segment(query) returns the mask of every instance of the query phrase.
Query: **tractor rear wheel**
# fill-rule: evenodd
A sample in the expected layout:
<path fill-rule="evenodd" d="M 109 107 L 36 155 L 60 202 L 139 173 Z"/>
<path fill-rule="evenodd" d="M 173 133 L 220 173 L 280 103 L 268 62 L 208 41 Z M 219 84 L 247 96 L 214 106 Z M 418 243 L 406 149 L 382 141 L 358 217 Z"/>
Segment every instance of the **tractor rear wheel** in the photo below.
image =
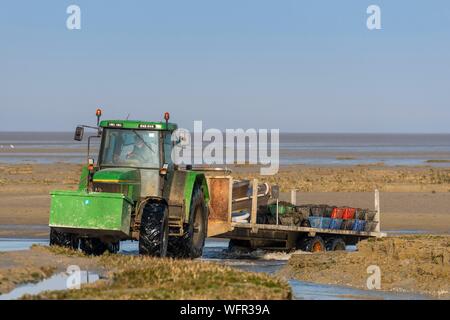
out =
<path fill-rule="evenodd" d="M 199 184 L 196 184 L 194 187 L 190 209 L 189 225 L 188 225 L 186 233 L 180 237 L 173 236 L 169 238 L 169 247 L 168 252 L 169 256 L 176 258 L 189 258 L 194 259 L 202 256 L 206 237 L 207 237 L 207 227 L 208 211 L 204 197 L 204 194 Z"/>
<path fill-rule="evenodd" d="M 160 257 L 165 257 L 167 254 L 169 235 L 168 214 L 166 205 L 158 202 L 150 202 L 144 207 L 141 222 L 139 241 L 139 254 Z"/>
<path fill-rule="evenodd" d="M 100 239 L 96 238 L 84 238 L 80 239 L 80 249 L 87 255 L 91 255 L 98 256 L 104 254 L 108 249 L 108 245 L 102 242 Z"/>
<path fill-rule="evenodd" d="M 58 231 L 53 228 L 50 228 L 50 240 L 49 242 L 50 246 L 59 246 L 74 249 L 78 249 L 78 240 L 75 236 L 71 234 Z"/>

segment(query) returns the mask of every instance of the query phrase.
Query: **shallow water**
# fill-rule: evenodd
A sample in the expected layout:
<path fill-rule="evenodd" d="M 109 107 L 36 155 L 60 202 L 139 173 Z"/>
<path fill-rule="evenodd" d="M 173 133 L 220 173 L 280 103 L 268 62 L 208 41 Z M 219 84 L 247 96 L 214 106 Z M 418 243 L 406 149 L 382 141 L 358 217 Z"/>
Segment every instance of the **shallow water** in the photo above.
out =
<path fill-rule="evenodd" d="M 320 284 L 290 279 L 289 282 L 293 291 L 293 298 L 297 300 L 339 300 L 362 299 L 395 300 L 416 300 L 427 299 L 428 297 L 422 295 L 414 294 L 395 293 L 373 290 L 362 290 L 341 286 Z M 225 240 L 208 239 L 205 247 L 204 254 L 201 260 L 218 262 L 241 270 L 253 272 L 262 272 L 270 274 L 275 274 L 287 263 L 286 254 L 282 253 L 267 254 L 263 255 L 258 259 L 245 259 L 227 258 L 226 249 L 229 241 Z M 356 251 L 356 246 L 348 246 L 347 251 Z M 277 256 L 283 258 L 283 260 L 276 260 Z"/>
<path fill-rule="evenodd" d="M 295 300 L 353 300 L 357 299 L 372 300 L 421 300 L 428 299 L 428 297 L 416 294 L 398 293 L 394 293 L 375 290 L 360 290 L 341 286 L 325 285 L 314 283 L 295 280 L 288 280 L 292 288 Z"/>
<path fill-rule="evenodd" d="M 413 235 L 426 234 L 430 232 L 423 230 L 421 230 L 409 229 L 406 229 L 402 230 L 391 230 L 383 231 L 389 235 Z"/>
<path fill-rule="evenodd" d="M 428 163 L 427 160 L 450 160 L 450 134 L 346 134 L 300 133 L 281 133 L 279 145 L 280 164 L 334 165 L 347 165 L 383 163 L 388 166 L 405 165 L 409 166 L 426 165 L 437 167 L 450 167 L 450 162 L 436 162 Z M 52 163 L 56 162 L 79 163 L 85 162 L 87 141 L 77 142 L 73 140 L 73 132 L 0 132 L 0 163 Z M 92 149 L 98 148 L 99 140 L 92 140 Z M 241 150 L 249 146 L 240 144 L 234 147 Z M 224 155 L 228 149 L 224 145 Z M 205 147 L 207 143 L 199 147 Z M 15 149 L 14 153 L 9 149 Z M 92 154 L 97 154 L 94 150 Z"/>
<path fill-rule="evenodd" d="M 207 239 L 203 256 L 200 260 L 220 263 L 241 270 L 253 272 L 262 272 L 274 275 L 286 264 L 290 255 L 282 252 L 276 252 L 270 253 L 259 250 L 251 255 L 239 256 L 232 255 L 226 250 L 228 246 L 228 240 L 218 239 Z M 420 299 L 427 299 L 428 297 L 416 294 L 395 293 L 379 291 L 360 290 L 347 287 L 312 283 L 290 279 L 289 282 L 293 291 L 294 299 L 317 300 L 337 300 L 360 299 L 383 299 L 387 300 Z M 0 299 L 16 299 L 25 293 L 30 294 L 34 294 L 47 290 L 65 290 L 66 286 L 67 274 L 58 274 L 37 284 L 31 284 L 19 287 L 6 295 L 0 296 Z M 33 244 L 48 245 L 48 241 L 44 239 L 39 240 L 35 239 L 0 239 L 0 251 L 7 251 L 28 250 Z M 123 241 L 121 244 L 120 253 L 126 255 L 138 255 L 138 241 Z M 356 246 L 349 246 L 347 250 L 352 251 L 356 250 Z M 82 281 L 87 276 L 82 276 Z"/>
<path fill-rule="evenodd" d="M 35 284 L 26 284 L 18 287 L 6 294 L 0 295 L 0 300 L 12 300 L 21 298 L 25 294 L 31 295 L 35 295 L 45 291 L 54 290 L 65 290 L 69 287 L 67 285 L 69 274 L 65 273 L 60 273 L 54 275 L 51 277 L 39 282 Z M 80 271 L 80 284 L 92 283 L 100 279 L 99 275 L 96 273 L 85 271 Z"/>
<path fill-rule="evenodd" d="M 17 251 L 29 250 L 31 246 L 35 244 L 40 245 L 48 245 L 48 240 L 44 239 L 18 239 L 0 238 L 0 252 Z"/>

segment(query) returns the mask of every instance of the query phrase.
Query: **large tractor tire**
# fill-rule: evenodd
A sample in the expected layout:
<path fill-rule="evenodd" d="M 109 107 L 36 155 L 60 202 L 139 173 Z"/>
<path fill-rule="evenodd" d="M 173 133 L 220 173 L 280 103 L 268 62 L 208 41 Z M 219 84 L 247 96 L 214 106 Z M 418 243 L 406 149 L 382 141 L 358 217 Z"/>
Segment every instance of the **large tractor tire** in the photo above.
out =
<path fill-rule="evenodd" d="M 314 252 L 321 252 L 326 250 L 326 246 L 324 241 L 323 240 L 320 236 L 316 236 L 314 237 L 306 237 L 300 240 L 300 241 L 297 247 L 303 251 L 316 253 Z"/>
<path fill-rule="evenodd" d="M 80 249 L 87 255 L 91 255 L 98 256 L 104 254 L 108 249 L 108 245 L 102 242 L 100 239 L 96 238 L 84 238 L 80 239 Z"/>
<path fill-rule="evenodd" d="M 165 257 L 167 253 L 169 234 L 168 215 L 167 206 L 162 203 L 156 202 L 151 202 L 144 207 L 141 222 L 139 241 L 139 254 L 158 257 Z"/>
<path fill-rule="evenodd" d="M 202 256 L 206 238 L 207 236 L 207 227 L 208 211 L 203 192 L 199 184 L 195 184 L 193 192 L 190 210 L 189 224 L 184 235 L 180 237 L 173 236 L 169 238 L 169 244 L 168 255 L 174 258 L 187 258 L 194 259 Z"/>
<path fill-rule="evenodd" d="M 341 238 L 330 238 L 326 243 L 326 250 L 329 251 L 345 251 L 346 249 L 346 245 L 343 239 Z"/>
<path fill-rule="evenodd" d="M 59 246 L 74 249 L 74 250 L 78 249 L 78 240 L 75 236 L 71 234 L 58 231 L 53 228 L 50 228 L 50 237 L 49 242 L 50 246 Z"/>

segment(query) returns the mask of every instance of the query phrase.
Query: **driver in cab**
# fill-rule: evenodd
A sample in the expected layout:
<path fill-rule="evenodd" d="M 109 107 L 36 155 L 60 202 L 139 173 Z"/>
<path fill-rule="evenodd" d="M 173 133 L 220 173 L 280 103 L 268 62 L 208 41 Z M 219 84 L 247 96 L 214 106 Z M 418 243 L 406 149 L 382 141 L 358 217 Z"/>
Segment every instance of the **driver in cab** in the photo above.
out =
<path fill-rule="evenodd" d="M 151 159 L 149 159 L 149 151 L 148 151 L 144 141 L 141 136 L 136 136 L 136 138 L 133 150 L 127 154 L 126 158 L 132 160 L 137 160 L 141 162 L 146 162 Z"/>

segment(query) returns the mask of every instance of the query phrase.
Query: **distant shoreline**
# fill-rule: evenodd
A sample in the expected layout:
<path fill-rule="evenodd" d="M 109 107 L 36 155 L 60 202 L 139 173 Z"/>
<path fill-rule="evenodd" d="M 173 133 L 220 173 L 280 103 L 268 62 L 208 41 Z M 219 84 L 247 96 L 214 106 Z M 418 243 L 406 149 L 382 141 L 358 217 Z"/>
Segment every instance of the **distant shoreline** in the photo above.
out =
<path fill-rule="evenodd" d="M 343 134 L 315 133 L 281 133 L 279 151 L 281 165 L 294 165 L 298 164 L 307 165 L 331 166 L 366 165 L 402 166 L 417 166 L 450 167 L 450 134 L 387 134 L 383 133 L 373 134 Z M 59 162 L 76 163 L 83 163 L 86 157 L 87 141 L 77 142 L 73 140 L 73 132 L 0 132 L 0 163 L 18 164 L 31 163 L 55 163 Z M 94 141 L 92 145 L 92 155 L 97 154 L 98 141 Z M 248 146 L 239 145 L 235 148 L 248 148 Z M 209 142 L 204 142 L 205 147 Z"/>

